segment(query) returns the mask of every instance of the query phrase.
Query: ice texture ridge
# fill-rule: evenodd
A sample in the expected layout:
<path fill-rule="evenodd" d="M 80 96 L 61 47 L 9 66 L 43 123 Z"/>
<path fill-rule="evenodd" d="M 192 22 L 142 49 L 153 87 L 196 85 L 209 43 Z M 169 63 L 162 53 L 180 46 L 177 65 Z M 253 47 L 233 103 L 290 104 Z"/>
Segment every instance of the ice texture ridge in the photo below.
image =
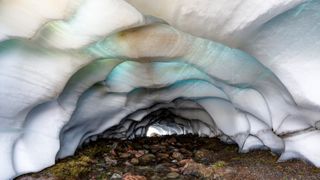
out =
<path fill-rule="evenodd" d="M 101 137 L 130 138 L 146 136 L 148 127 L 172 133 L 191 133 L 203 136 L 218 137 L 224 142 L 238 144 L 240 152 L 244 153 L 254 149 L 264 148 L 279 154 L 279 162 L 298 157 L 320 168 L 320 63 L 320 0 L 136 0 L 5 0 L 0 3 L 0 179 L 11 179 L 21 174 L 39 171 L 54 164 L 57 159 L 73 155 L 76 149 L 83 144 Z"/>

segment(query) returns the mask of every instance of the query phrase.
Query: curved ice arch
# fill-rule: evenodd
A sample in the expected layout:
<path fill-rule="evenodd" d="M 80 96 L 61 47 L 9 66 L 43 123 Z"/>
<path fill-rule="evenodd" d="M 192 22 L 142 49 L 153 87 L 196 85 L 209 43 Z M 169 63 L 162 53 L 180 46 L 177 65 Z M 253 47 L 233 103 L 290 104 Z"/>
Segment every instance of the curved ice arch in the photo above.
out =
<path fill-rule="evenodd" d="M 170 109 L 176 114 L 183 112 L 184 107 L 172 109 L 172 101 L 180 96 L 184 88 L 191 87 L 184 97 L 199 105 L 204 104 L 199 110 L 205 114 L 212 114 L 214 123 L 220 133 L 220 138 L 227 142 L 236 142 L 240 147 L 240 151 L 245 152 L 251 149 L 267 147 L 276 152 L 282 153 L 279 161 L 294 158 L 302 158 L 319 166 L 318 136 L 319 132 L 319 99 L 317 95 L 318 87 L 313 88 L 315 84 L 320 84 L 310 78 L 299 75 L 299 71 L 317 76 L 318 64 L 317 60 L 319 47 L 317 43 L 319 22 L 318 10 L 320 2 L 315 0 L 308 1 L 298 0 L 274 1 L 247 1 L 239 0 L 220 4 L 216 1 L 189 1 L 175 0 L 173 4 L 163 1 L 150 4 L 150 1 L 140 0 L 117 1 L 111 0 L 73 1 L 61 0 L 55 10 L 46 0 L 42 2 L 19 0 L 27 6 L 18 6 L 24 11 L 12 11 L 18 1 L 4 1 L 0 3 L 0 58 L 1 106 L 0 117 L 1 123 L 0 150 L 1 160 L 0 177 L 6 179 L 20 174 L 39 170 L 54 163 L 56 154 L 60 150 L 57 158 L 72 154 L 78 145 L 94 135 L 101 133 L 130 115 L 143 109 L 147 109 L 157 101 L 163 104 L 163 108 Z M 122 76 L 108 78 L 108 74 L 114 70 L 123 68 L 123 62 L 128 60 L 154 64 L 156 68 L 145 74 L 160 78 L 157 83 L 141 78 L 143 84 L 137 79 L 125 86 L 119 85 Z M 110 16 L 98 4 L 107 4 L 114 8 L 129 13 L 117 16 L 104 28 L 99 29 L 100 23 L 104 23 L 103 16 Z M 213 87 L 222 91 L 220 98 L 216 98 L 217 94 L 196 94 L 197 90 L 189 84 L 177 84 L 176 81 L 192 82 L 197 86 L 201 84 L 209 90 Z M 103 128 L 95 129 L 78 128 L 89 122 L 79 109 L 83 109 L 99 119 L 92 124 L 103 124 Z M 184 75 L 168 81 L 172 73 L 166 77 L 161 67 L 174 70 L 179 65 L 189 70 L 180 73 Z M 232 118 L 225 124 L 222 120 L 225 114 L 215 113 L 213 107 L 222 108 L 221 112 L 227 108 L 232 109 L 233 114 L 241 123 Z M 111 119 L 105 119 L 105 112 L 97 112 L 94 108 L 96 103 L 100 103 L 116 116 Z M 77 143 L 60 148 L 65 142 L 60 140 L 70 138 L 68 134 L 77 136 Z M 117 33 L 95 43 L 99 39 L 110 34 L 127 28 L 131 29 Z M 156 65 L 155 61 L 176 62 L 176 64 Z M 101 100 L 108 99 L 118 105 L 118 109 Z M 94 21 L 90 21 L 91 12 L 97 10 L 97 17 Z M 216 42 L 194 37 L 177 29 L 212 40 Z M 148 69 L 146 65 L 132 63 L 139 69 Z M 93 25 L 86 27 L 81 24 L 82 18 Z M 117 24 L 117 19 L 126 18 L 127 23 Z M 33 143 L 46 145 L 46 147 L 36 149 Z M 161 25 L 162 21 L 156 18 L 164 19 L 170 25 Z M 61 33 L 55 32 L 53 27 L 65 30 Z M 7 21 L 9 16 L 20 21 Z M 70 120 L 78 115 L 82 120 Z M 201 114 L 198 120 L 207 121 Z M 69 131 L 67 127 L 73 127 L 76 131 Z M 233 49 L 219 43 L 238 48 Z M 63 48 L 74 48 L 68 52 Z M 146 14 L 156 16 L 150 19 Z M 26 26 L 23 22 L 28 22 L 31 26 Z M 155 22 L 159 24 L 143 26 Z M 76 49 L 88 45 L 86 49 Z M 155 6 L 161 10 L 153 11 Z M 139 102 L 143 98 L 148 98 L 143 102 Z M 199 126 L 200 131 L 206 127 Z M 83 27 L 80 31 L 75 27 Z M 136 74 L 133 70 L 128 74 Z M 26 13 L 25 8 L 32 13 Z M 32 38 L 28 40 L 20 37 Z M 139 130 L 136 135 L 143 132 Z"/>

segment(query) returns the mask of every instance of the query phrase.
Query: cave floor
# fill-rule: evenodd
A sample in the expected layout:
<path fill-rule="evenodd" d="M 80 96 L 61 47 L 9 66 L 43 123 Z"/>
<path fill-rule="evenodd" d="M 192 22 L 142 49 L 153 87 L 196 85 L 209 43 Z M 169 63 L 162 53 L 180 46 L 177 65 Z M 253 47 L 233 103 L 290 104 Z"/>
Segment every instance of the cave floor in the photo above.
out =
<path fill-rule="evenodd" d="M 66 158 L 58 161 L 57 164 L 38 173 L 29 174 L 21 176 L 15 179 L 24 180 L 43 179 L 58 180 L 63 179 L 67 180 L 78 179 L 92 180 L 99 179 L 117 179 L 138 180 L 149 179 L 153 180 L 160 179 L 240 179 L 238 180 L 250 179 L 320 179 L 320 169 L 298 160 L 277 163 L 277 156 L 267 151 L 259 150 L 244 154 L 239 154 L 237 146 L 224 144 L 215 138 L 206 138 L 188 135 L 182 136 L 169 136 L 142 138 L 130 140 L 101 139 L 95 142 L 91 142 L 78 150 L 75 156 Z"/>

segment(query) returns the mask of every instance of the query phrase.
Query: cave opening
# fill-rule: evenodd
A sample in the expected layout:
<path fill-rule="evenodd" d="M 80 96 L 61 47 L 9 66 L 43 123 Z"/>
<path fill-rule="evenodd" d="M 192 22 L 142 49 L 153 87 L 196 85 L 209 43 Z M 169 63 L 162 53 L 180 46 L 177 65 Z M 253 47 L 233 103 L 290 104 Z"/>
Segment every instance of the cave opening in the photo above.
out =
<path fill-rule="evenodd" d="M 185 116 L 180 116 L 174 113 L 175 112 L 181 113 L 187 110 L 192 111 L 192 109 L 178 109 L 169 103 L 159 103 L 147 109 L 139 110 L 129 115 L 125 118 L 118 124 L 108 129 L 101 134 L 97 136 L 88 137 L 85 141 L 87 143 L 91 140 L 95 140 L 100 137 L 101 138 L 133 139 L 136 138 L 147 137 L 162 136 L 171 135 L 175 136 L 180 135 L 192 135 L 213 137 L 217 136 L 219 130 L 212 125 L 208 125 L 205 121 L 197 119 L 189 119 Z M 182 102 L 185 100 L 177 99 L 173 102 Z M 141 119 L 136 119 L 134 118 L 141 115 Z M 204 125 L 207 129 L 203 128 Z M 172 106 L 168 107 L 165 106 Z"/>

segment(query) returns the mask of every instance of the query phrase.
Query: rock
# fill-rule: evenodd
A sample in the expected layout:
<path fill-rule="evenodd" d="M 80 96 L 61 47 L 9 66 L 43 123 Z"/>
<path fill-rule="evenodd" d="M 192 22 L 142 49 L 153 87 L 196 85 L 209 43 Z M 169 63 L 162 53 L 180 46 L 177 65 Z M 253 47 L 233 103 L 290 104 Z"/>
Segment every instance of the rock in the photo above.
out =
<path fill-rule="evenodd" d="M 184 148 L 180 148 L 179 151 L 180 152 L 186 155 L 187 156 L 192 156 L 192 152 L 191 152 Z"/>
<path fill-rule="evenodd" d="M 130 162 L 131 164 L 135 165 L 139 164 L 139 160 L 136 158 L 132 158 Z"/>
<path fill-rule="evenodd" d="M 131 166 L 133 165 L 129 162 L 127 160 L 124 164 L 127 166 Z"/>
<path fill-rule="evenodd" d="M 131 157 L 131 154 L 129 153 L 121 153 L 119 157 L 125 159 Z"/>
<path fill-rule="evenodd" d="M 129 150 L 128 152 L 134 156 L 134 157 L 138 158 L 145 154 L 145 151 L 141 150 L 136 151 L 138 150 Z"/>
<path fill-rule="evenodd" d="M 179 161 L 183 159 L 185 157 L 179 152 L 173 152 L 172 155 L 173 158 Z"/>
<path fill-rule="evenodd" d="M 156 175 L 154 175 L 149 179 L 154 180 L 161 180 L 164 179 Z"/>
<path fill-rule="evenodd" d="M 143 145 L 143 148 L 148 149 L 150 149 L 150 146 L 148 145 Z"/>
<path fill-rule="evenodd" d="M 113 166 L 117 165 L 117 160 L 111 159 L 110 157 L 106 156 L 105 155 L 104 159 L 107 166 Z"/>
<path fill-rule="evenodd" d="M 110 179 L 113 180 L 118 180 L 122 179 L 122 176 L 120 174 L 114 173 L 111 177 Z"/>
<path fill-rule="evenodd" d="M 145 151 L 141 150 L 137 150 L 139 151 L 134 151 L 134 154 L 136 158 L 138 158 L 144 155 L 145 153 Z"/>
<path fill-rule="evenodd" d="M 185 165 L 181 170 L 184 175 L 192 175 L 194 176 L 206 178 L 211 177 L 215 174 L 215 170 L 210 166 L 207 166 L 199 163 L 193 162 L 192 161 L 185 164 Z"/>
<path fill-rule="evenodd" d="M 155 160 L 156 156 L 152 154 L 145 154 L 139 158 L 139 161 L 143 164 L 147 164 Z"/>
<path fill-rule="evenodd" d="M 144 176 L 137 175 L 125 174 L 122 180 L 146 180 L 148 179 Z"/>
<path fill-rule="evenodd" d="M 203 158 L 204 156 L 204 152 L 200 150 L 197 150 L 194 154 L 195 159 L 197 159 L 198 160 Z"/>
<path fill-rule="evenodd" d="M 163 153 L 158 153 L 157 156 L 158 159 L 168 159 L 169 158 L 169 154 Z"/>
<path fill-rule="evenodd" d="M 194 156 L 195 160 L 200 161 L 207 159 L 208 159 L 208 157 L 210 153 L 208 150 L 197 150 L 194 154 Z"/>
<path fill-rule="evenodd" d="M 168 172 L 171 170 L 169 168 L 162 164 L 158 164 L 160 165 L 155 166 L 155 171 L 158 172 Z"/>
<path fill-rule="evenodd" d="M 230 167 L 226 167 L 228 168 L 225 168 L 225 174 L 237 173 L 236 172 L 236 170 Z"/>
<path fill-rule="evenodd" d="M 160 152 L 158 151 L 163 152 L 166 150 L 166 147 L 162 145 L 153 145 L 150 147 L 150 151 L 153 153 Z"/>
<path fill-rule="evenodd" d="M 175 144 L 177 142 L 175 137 L 171 137 L 171 138 L 167 140 L 167 143 L 171 144 Z"/>
<path fill-rule="evenodd" d="M 166 177 L 169 179 L 175 179 L 179 177 L 180 175 L 178 173 L 174 172 L 169 172 L 171 173 L 168 173 Z"/>
<path fill-rule="evenodd" d="M 181 166 L 184 166 L 188 163 L 194 162 L 193 159 L 184 159 L 178 162 L 180 163 L 177 163 Z"/>
<path fill-rule="evenodd" d="M 180 170 L 178 168 L 174 167 L 170 167 L 170 169 L 169 167 L 170 171 L 175 172 L 180 172 Z"/>
<path fill-rule="evenodd" d="M 175 160 L 170 161 L 173 163 L 177 163 L 178 161 L 174 159 Z"/>
<path fill-rule="evenodd" d="M 136 168 L 142 171 L 154 171 L 154 169 L 149 166 L 139 166 Z"/>
<path fill-rule="evenodd" d="M 168 143 L 166 142 L 161 142 L 161 145 L 167 147 L 168 145 Z"/>

